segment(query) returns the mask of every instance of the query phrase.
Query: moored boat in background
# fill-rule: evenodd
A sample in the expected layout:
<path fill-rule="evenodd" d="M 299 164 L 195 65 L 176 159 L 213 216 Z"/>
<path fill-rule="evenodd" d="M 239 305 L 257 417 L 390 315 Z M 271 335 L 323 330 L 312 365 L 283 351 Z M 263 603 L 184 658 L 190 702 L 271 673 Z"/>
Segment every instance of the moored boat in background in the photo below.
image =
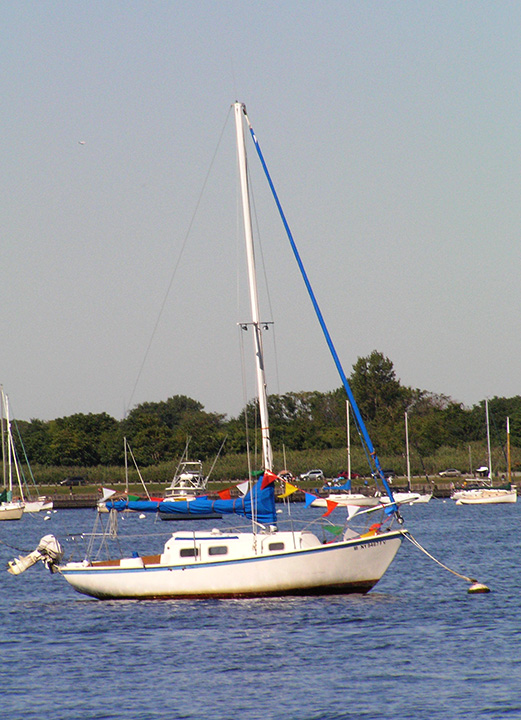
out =
<path fill-rule="evenodd" d="M 486 471 L 488 476 L 487 479 L 474 479 L 470 481 L 466 481 L 464 489 L 456 489 L 452 492 L 451 497 L 459 505 L 498 504 L 511 504 L 517 502 L 517 487 L 511 483 L 511 477 L 510 460 L 508 460 L 509 466 L 508 472 L 509 476 L 509 481 L 499 486 L 493 487 L 493 478 L 490 436 L 488 398 L 485 403 L 486 430 L 487 436 L 487 455 L 488 465 L 480 470 Z M 507 418 L 507 436 L 509 444 L 509 422 Z"/>
<path fill-rule="evenodd" d="M 20 499 L 13 499 L 13 466 L 16 467 L 15 462 L 16 457 L 12 438 L 11 425 L 9 413 L 9 402 L 3 388 L 0 385 L 0 398 L 1 410 L 0 414 L 1 432 L 2 456 L 2 467 L 3 487 L 0 493 L 0 521 L 9 521 L 20 520 L 24 512 L 23 493 L 20 476 L 18 476 Z"/>

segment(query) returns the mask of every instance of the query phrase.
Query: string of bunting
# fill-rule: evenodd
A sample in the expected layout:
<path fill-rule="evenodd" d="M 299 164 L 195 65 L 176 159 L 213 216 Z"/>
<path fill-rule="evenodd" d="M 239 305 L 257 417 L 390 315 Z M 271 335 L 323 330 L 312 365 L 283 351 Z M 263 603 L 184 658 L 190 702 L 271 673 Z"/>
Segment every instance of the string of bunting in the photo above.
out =
<path fill-rule="evenodd" d="M 288 497 L 301 489 L 294 485 L 284 477 L 276 474 L 270 471 L 265 471 L 261 487 L 261 491 L 269 485 L 277 480 L 282 481 L 285 485 L 285 489 L 283 493 L 277 496 L 280 500 Z M 247 491 L 249 485 L 247 480 L 237 485 L 233 485 L 218 492 L 220 499 L 226 500 L 231 499 L 231 490 L 238 489 L 243 496 Z M 308 508 L 314 501 L 321 496 L 304 490 L 305 498 L 305 508 Z M 326 499 L 326 511 L 321 517 L 328 517 L 338 505 L 338 503 Z"/>
<path fill-rule="evenodd" d="M 383 509 L 386 514 L 390 514 L 392 511 L 392 505 L 382 506 L 384 505 L 379 505 L 370 509 L 362 510 L 358 507 L 352 506 L 348 506 L 348 513 L 350 517 L 356 513 L 362 514 L 363 513 L 373 512 L 377 510 Z M 285 498 L 301 489 L 291 483 L 285 478 L 285 477 L 275 476 L 280 480 L 285 483 L 286 487 L 285 492 L 277 496 L 279 498 Z M 323 499 L 318 495 L 307 491 L 303 491 L 305 495 L 305 508 L 307 508 L 317 499 Z M 339 504 L 339 503 L 327 499 L 325 499 L 327 511 L 321 517 L 328 517 Z"/>
<path fill-rule="evenodd" d="M 301 489 L 291 483 L 284 477 L 277 476 L 279 480 L 283 481 L 286 487 L 285 492 L 277 496 L 280 498 L 286 498 Z M 308 508 L 319 496 L 304 490 L 305 496 L 305 508 Z M 327 517 L 338 505 L 338 503 L 326 499 L 327 510 L 321 517 Z"/>

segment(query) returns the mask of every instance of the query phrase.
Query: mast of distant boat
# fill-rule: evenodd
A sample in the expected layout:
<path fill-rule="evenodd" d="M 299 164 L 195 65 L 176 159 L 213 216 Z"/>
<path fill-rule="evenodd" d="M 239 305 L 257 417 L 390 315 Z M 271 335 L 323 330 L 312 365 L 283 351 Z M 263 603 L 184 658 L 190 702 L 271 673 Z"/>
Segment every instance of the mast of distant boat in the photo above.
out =
<path fill-rule="evenodd" d="M 7 483 L 6 483 L 8 490 L 8 501 L 12 501 L 13 482 L 12 473 L 12 452 L 11 433 L 8 398 L 2 387 L 2 400 L 3 410 L 5 415 L 7 446 Z"/>
<path fill-rule="evenodd" d="M 490 431 L 489 426 L 489 416 L 488 399 L 485 400 L 486 419 L 487 441 L 488 465 L 488 476 L 491 488 L 493 485 L 493 479 L 491 459 Z"/>
<path fill-rule="evenodd" d="M 5 410 L 4 395 L 3 386 L 0 386 L 0 391 L 1 413 L 0 412 L 1 430 L 2 453 L 3 485 L 4 489 L 7 489 L 7 483 L 6 479 L 7 471 L 7 461 L 6 456 L 4 419 L 5 415 Z"/>
<path fill-rule="evenodd" d="M 350 407 L 349 400 L 346 400 L 346 421 L 347 443 L 347 450 L 348 472 L 348 479 L 351 480 L 351 459 L 350 436 Z"/>
<path fill-rule="evenodd" d="M 261 323 L 260 318 L 254 252 L 247 165 L 244 130 L 244 120 L 245 106 L 237 101 L 234 105 L 236 131 L 237 149 L 242 204 L 244 231 L 246 250 L 251 312 L 252 318 L 251 324 L 253 329 L 257 387 L 261 427 L 262 447 L 264 469 L 271 471 L 273 466 L 272 450 L 270 440 L 266 382 L 265 378 Z"/>
<path fill-rule="evenodd" d="M 407 475 L 407 486 L 409 491 L 411 491 L 411 484 L 410 461 L 409 445 L 408 422 L 408 414 L 406 410 L 405 415 L 405 426 L 406 448 Z"/>
<path fill-rule="evenodd" d="M 128 499 L 129 491 L 129 483 L 128 466 L 127 443 L 127 439 L 125 435 L 124 440 L 124 452 L 125 474 L 125 481 L 126 495 Z"/>
<path fill-rule="evenodd" d="M 511 456 L 510 437 L 510 433 L 509 416 L 506 419 L 507 443 L 507 452 L 508 478 L 509 488 L 512 484 L 511 463 Z"/>

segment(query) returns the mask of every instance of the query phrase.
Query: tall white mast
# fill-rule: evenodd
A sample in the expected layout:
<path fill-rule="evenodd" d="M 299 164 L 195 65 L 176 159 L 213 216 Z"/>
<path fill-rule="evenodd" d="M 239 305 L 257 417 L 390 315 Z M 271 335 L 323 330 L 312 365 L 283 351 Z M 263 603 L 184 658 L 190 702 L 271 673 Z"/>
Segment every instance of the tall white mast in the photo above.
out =
<path fill-rule="evenodd" d="M 241 191 L 244 230 L 246 250 L 250 298 L 256 367 L 257 388 L 259 404 L 262 440 L 263 463 L 265 469 L 272 470 L 273 465 L 272 452 L 269 433 L 269 424 L 267 400 L 267 392 L 264 367 L 261 324 L 260 318 L 254 252 L 247 167 L 244 131 L 244 118 L 246 111 L 244 104 L 237 102 L 234 105 L 238 162 Z"/>
<path fill-rule="evenodd" d="M 12 453 L 11 430 L 8 398 L 2 388 L 2 396 L 4 407 L 6 422 L 7 446 L 7 452 L 8 458 L 7 462 L 8 470 L 8 501 L 12 500 L 13 481 L 12 474 Z"/>
<path fill-rule="evenodd" d="M 512 483 L 511 462 L 511 455 L 510 434 L 510 430 L 509 417 L 506 418 L 507 442 L 507 467 L 509 487 Z"/>
<path fill-rule="evenodd" d="M 0 386 L 0 397 L 1 409 L 0 413 L 1 431 L 2 455 L 2 472 L 3 488 L 7 488 L 6 465 L 7 460 L 6 456 L 5 437 L 5 406 L 4 393 L 3 386 Z"/>
<path fill-rule="evenodd" d="M 351 480 L 351 459 L 350 436 L 350 407 L 349 400 L 346 400 L 346 421 L 347 443 L 347 449 L 348 471 L 348 479 Z"/>
<path fill-rule="evenodd" d="M 128 466 L 127 443 L 127 439 L 125 435 L 124 440 L 124 453 L 125 475 L 125 488 L 127 497 L 128 499 L 129 489 L 129 485 Z"/>
<path fill-rule="evenodd" d="M 408 421 L 408 414 L 405 410 L 405 426 L 406 448 L 406 454 L 407 472 L 407 476 L 408 490 L 411 491 L 411 482 L 410 461 L 409 444 Z"/>
<path fill-rule="evenodd" d="M 488 399 L 485 400 L 486 418 L 487 440 L 488 466 L 488 475 L 490 482 L 491 487 L 492 485 L 492 471 L 491 450 L 490 439 L 489 418 Z"/>

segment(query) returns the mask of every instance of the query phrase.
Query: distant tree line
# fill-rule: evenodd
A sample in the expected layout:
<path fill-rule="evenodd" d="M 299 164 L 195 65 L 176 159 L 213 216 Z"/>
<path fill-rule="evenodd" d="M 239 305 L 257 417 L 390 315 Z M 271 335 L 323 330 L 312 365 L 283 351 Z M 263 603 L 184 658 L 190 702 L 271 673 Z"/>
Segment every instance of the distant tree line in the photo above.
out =
<path fill-rule="evenodd" d="M 189 454 L 192 459 L 210 460 L 222 446 L 222 454 L 243 453 L 259 442 L 257 401 L 249 403 L 237 417 L 229 419 L 223 414 L 205 412 L 202 403 L 185 396 L 177 395 L 165 401 L 143 403 L 135 407 L 124 420 L 118 421 L 106 413 L 73 415 L 49 421 L 17 421 L 16 425 L 29 463 L 47 466 L 120 466 L 124 464 L 124 437 L 126 437 L 138 465 L 145 467 L 180 458 L 190 437 Z M 486 434 L 484 400 L 470 409 L 446 396 L 403 386 L 396 377 L 392 361 L 376 350 L 368 356 L 359 358 L 354 365 L 349 381 L 378 454 L 398 454 L 404 452 L 404 414 L 408 413 L 410 446 L 421 456 L 430 455 L 442 446 L 459 447 L 474 441 L 484 442 Z M 346 446 L 346 395 L 343 387 L 330 392 L 294 392 L 270 396 L 268 401 L 272 442 L 275 448 L 293 450 L 341 448 Z M 511 445 L 521 446 L 521 396 L 510 398 L 493 398 L 489 400 L 490 429 L 495 445 L 506 443 L 506 416 L 510 418 Z"/>

